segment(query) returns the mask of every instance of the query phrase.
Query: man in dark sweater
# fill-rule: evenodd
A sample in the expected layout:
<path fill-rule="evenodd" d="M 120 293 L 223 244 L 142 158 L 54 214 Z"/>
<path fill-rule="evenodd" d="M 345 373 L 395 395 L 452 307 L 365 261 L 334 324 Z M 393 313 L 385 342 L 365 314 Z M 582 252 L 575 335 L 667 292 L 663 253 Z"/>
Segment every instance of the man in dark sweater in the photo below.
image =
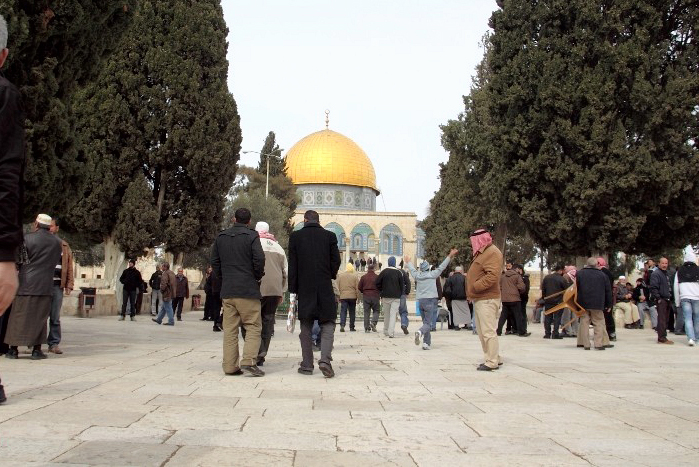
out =
<path fill-rule="evenodd" d="M 378 323 L 379 311 L 379 291 L 376 286 L 376 280 L 378 276 L 374 273 L 375 263 L 373 262 L 367 266 L 368 270 L 366 274 L 363 275 L 359 282 L 358 287 L 363 296 L 364 326 L 366 332 L 376 331 L 376 324 Z M 373 309 L 373 315 L 370 320 L 370 314 Z"/>
<path fill-rule="evenodd" d="M 125 320 L 127 305 L 127 301 L 130 305 L 130 317 L 131 321 L 135 321 L 136 301 L 138 290 L 142 285 L 143 282 L 141 274 L 135 267 L 135 260 L 130 259 L 128 263 L 128 268 L 123 271 L 119 281 L 123 284 L 122 305 L 121 314 L 119 320 L 121 321 Z"/>
<path fill-rule="evenodd" d="M 603 310 L 611 307 L 612 299 L 611 286 L 607 277 L 601 270 L 597 269 L 597 259 L 592 257 L 587 260 L 586 266 L 576 274 L 577 288 L 577 302 L 587 311 L 580 319 L 580 325 L 579 332 L 581 337 L 579 346 L 583 346 L 586 350 L 590 350 L 589 327 L 591 320 L 594 330 L 594 342 L 596 350 L 602 350 L 613 345 L 604 346 L 604 324 Z"/>
<path fill-rule="evenodd" d="M 394 338 L 394 333 L 396 318 L 404 285 L 404 280 L 402 272 L 396 268 L 396 258 L 392 255 L 388 260 L 388 267 L 381 272 L 377 278 L 375 284 L 380 293 L 384 312 L 384 324 L 383 333 L 390 338 Z"/>
<path fill-rule="evenodd" d="M 659 259 L 658 267 L 652 273 L 650 277 L 650 293 L 651 303 L 655 303 L 657 308 L 658 319 L 656 328 L 658 337 L 658 343 L 665 344 L 671 344 L 675 343 L 667 338 L 667 330 L 669 315 L 671 296 L 669 282 L 667 275 L 668 259 L 664 257 Z"/>
<path fill-rule="evenodd" d="M 564 268 L 561 264 L 555 267 L 555 271 L 544 278 L 542 284 L 542 294 L 544 298 L 544 304 L 545 310 L 552 308 L 561 303 L 563 296 L 563 291 L 569 286 L 563 277 Z M 559 328 L 561 323 L 562 309 L 550 314 L 545 315 L 545 332 L 544 339 L 559 339 L 563 338 L 559 334 Z M 550 328 L 553 323 L 553 334 Z"/>
<path fill-rule="evenodd" d="M 614 304 L 613 300 L 609 308 L 605 310 L 604 316 L 606 329 L 610 341 L 616 341 L 615 324 L 611 308 Z M 597 263 L 598 267 L 607 277 L 610 283 L 610 286 L 613 291 L 614 288 L 614 278 L 611 272 L 608 267 L 607 261 L 601 257 L 597 257 Z"/>

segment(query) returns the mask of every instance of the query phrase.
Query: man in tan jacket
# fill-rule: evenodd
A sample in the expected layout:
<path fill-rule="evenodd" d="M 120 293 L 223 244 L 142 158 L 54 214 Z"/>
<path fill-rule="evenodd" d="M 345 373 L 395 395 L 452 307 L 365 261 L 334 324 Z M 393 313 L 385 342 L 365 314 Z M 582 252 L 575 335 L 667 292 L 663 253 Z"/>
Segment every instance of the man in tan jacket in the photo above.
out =
<path fill-rule="evenodd" d="M 337 283 L 339 289 L 341 309 L 340 316 L 340 332 L 345 332 L 345 327 L 348 309 L 350 320 L 350 331 L 354 333 L 355 329 L 356 303 L 360 293 L 358 288 L 359 278 L 355 271 L 354 267 L 350 262 L 346 266 L 346 271 L 338 274 Z"/>
<path fill-rule="evenodd" d="M 164 262 L 161 267 L 163 272 L 161 278 L 160 288 L 163 300 L 161 308 L 157 316 L 151 320 L 161 325 L 163 318 L 167 315 L 169 321 L 165 324 L 174 326 L 175 323 L 172 302 L 175 295 L 176 280 L 176 276 L 170 269 L 170 265 L 168 262 Z"/>
<path fill-rule="evenodd" d="M 503 325 L 507 322 L 506 334 L 517 334 L 523 337 L 527 337 L 531 334 L 526 332 L 526 320 L 523 324 L 521 316 L 521 295 L 525 290 L 525 285 L 521 275 L 514 269 L 507 269 L 502 274 L 500 280 L 502 308 L 497 327 L 497 336 L 501 335 Z"/>
<path fill-rule="evenodd" d="M 486 229 L 479 229 L 472 233 L 470 237 L 473 254 L 473 259 L 467 274 L 467 297 L 474 302 L 474 314 L 479 337 L 486 361 L 478 366 L 478 371 L 488 371 L 497 370 L 501 362 L 499 354 L 499 345 L 496 330 L 501 295 L 500 288 L 500 280 L 503 263 L 503 256 L 499 249 L 492 243 L 492 237 Z"/>
<path fill-rule="evenodd" d="M 63 353 L 59 346 L 61 339 L 60 312 L 64 295 L 69 296 L 74 287 L 74 279 L 73 258 L 72 251 L 68 243 L 64 240 L 60 238 L 62 251 L 61 260 L 56 266 L 54 273 L 54 285 L 49 322 L 49 332 L 47 342 L 49 347 L 48 351 L 59 355 Z M 58 220 L 54 217 L 51 224 L 50 232 L 57 236 L 60 228 Z"/>

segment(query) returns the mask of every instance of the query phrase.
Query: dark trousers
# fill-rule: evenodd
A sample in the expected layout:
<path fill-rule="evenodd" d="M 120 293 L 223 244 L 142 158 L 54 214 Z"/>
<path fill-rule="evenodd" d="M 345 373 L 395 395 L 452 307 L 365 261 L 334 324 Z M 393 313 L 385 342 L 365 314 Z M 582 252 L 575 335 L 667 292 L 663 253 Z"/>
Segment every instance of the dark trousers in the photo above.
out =
<path fill-rule="evenodd" d="M 615 331 L 616 331 L 614 318 L 613 314 L 610 309 L 610 311 L 606 311 L 603 313 L 605 321 L 605 325 L 608 335 L 611 337 L 615 336 Z"/>
<path fill-rule="evenodd" d="M 519 309 L 515 311 L 515 319 L 517 332 L 519 335 L 523 335 L 527 333 L 527 322 L 526 305 L 526 301 L 521 301 L 520 304 Z"/>
<path fill-rule="evenodd" d="M 261 299 L 261 317 L 262 321 L 261 342 L 258 357 L 258 364 L 260 361 L 264 362 L 270 345 L 272 336 L 274 332 L 275 313 L 281 297 L 275 296 L 266 296 Z"/>
<path fill-rule="evenodd" d="M 378 322 L 379 316 L 379 307 L 380 299 L 377 297 L 368 297 L 364 296 L 363 300 L 364 316 L 364 326 L 365 330 L 370 330 L 370 313 L 373 309 L 373 312 L 371 317 L 371 321 L 375 326 Z"/>
<path fill-rule="evenodd" d="M 353 330 L 355 329 L 356 307 L 356 299 L 341 299 L 340 326 L 344 327 L 346 323 L 347 312 L 349 311 L 350 325 L 350 329 Z"/>
<path fill-rule="evenodd" d="M 312 336 L 313 320 L 302 320 L 300 323 L 300 332 L 299 336 L 302 353 L 302 360 L 300 367 L 306 369 L 314 369 L 313 347 Z M 335 326 L 335 321 L 328 321 L 319 324 L 321 329 L 320 333 L 321 341 L 321 356 L 318 363 L 324 363 L 330 365 L 332 359 L 331 355 L 333 346 Z"/>
<path fill-rule="evenodd" d="M 0 318 L 0 355 L 6 354 L 9 349 L 9 345 L 4 342 L 5 337 L 8 324 L 9 324 L 9 320 L 12 308 L 11 304 L 10 306 Z"/>
<path fill-rule="evenodd" d="M 181 320 L 182 310 L 185 297 L 175 297 L 172 302 L 173 310 L 174 310 L 176 314 L 177 320 Z"/>
<path fill-rule="evenodd" d="M 127 303 L 130 303 L 130 316 L 134 317 L 136 309 L 137 290 L 128 291 L 124 288 L 122 296 L 122 307 L 121 316 L 125 316 L 126 314 Z"/>
<path fill-rule="evenodd" d="M 657 304 L 657 311 L 658 315 L 656 328 L 658 336 L 658 341 L 665 341 L 667 338 L 667 329 L 669 317 L 669 311 L 670 305 L 668 300 L 662 299 L 658 299 Z"/>
<path fill-rule="evenodd" d="M 503 325 L 507 322 L 506 330 L 515 333 L 521 332 L 517 324 L 517 315 L 519 315 L 521 308 L 521 302 L 517 301 L 518 302 L 502 302 L 502 309 L 498 323 L 496 334 L 501 335 Z"/>
<path fill-rule="evenodd" d="M 544 325 L 545 329 L 545 336 L 549 337 L 554 336 L 559 336 L 559 331 L 563 310 L 560 310 L 550 314 L 545 315 Z M 547 308 L 552 308 L 556 305 L 552 305 Z M 552 334 L 551 327 L 553 323 L 553 332 Z"/>
<path fill-rule="evenodd" d="M 204 318 L 206 320 L 216 321 L 220 314 L 222 303 L 219 293 L 212 293 L 207 295 L 205 303 Z"/>

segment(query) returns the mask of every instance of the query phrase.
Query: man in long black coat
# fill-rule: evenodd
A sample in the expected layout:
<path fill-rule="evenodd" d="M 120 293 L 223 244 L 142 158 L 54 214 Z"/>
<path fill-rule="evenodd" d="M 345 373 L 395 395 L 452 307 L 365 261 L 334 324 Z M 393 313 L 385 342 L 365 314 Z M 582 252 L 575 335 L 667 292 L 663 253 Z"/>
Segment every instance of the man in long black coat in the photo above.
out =
<path fill-rule="evenodd" d="M 317 211 L 308 210 L 304 215 L 304 227 L 292 233 L 289 240 L 289 292 L 295 294 L 298 301 L 298 317 L 301 329 L 300 336 L 302 355 L 302 361 L 298 371 L 303 374 L 312 374 L 314 366 L 311 334 L 314 320 L 318 320 L 321 328 L 321 357 L 318 363 L 319 368 L 325 377 L 334 377 L 331 360 L 337 310 L 332 282 L 336 277 L 341 261 L 335 234 L 321 227 Z"/>

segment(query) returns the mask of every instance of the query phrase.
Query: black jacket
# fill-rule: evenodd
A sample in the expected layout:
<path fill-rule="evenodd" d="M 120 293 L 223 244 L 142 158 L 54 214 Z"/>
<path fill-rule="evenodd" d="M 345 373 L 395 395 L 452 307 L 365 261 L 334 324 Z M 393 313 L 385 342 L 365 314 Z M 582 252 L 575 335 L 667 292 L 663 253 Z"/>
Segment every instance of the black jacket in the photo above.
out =
<path fill-rule="evenodd" d="M 520 294 L 520 299 L 521 303 L 525 305 L 528 303 L 528 299 L 530 291 L 530 276 L 527 274 L 523 274 L 522 277 L 523 281 L 525 285 L 525 290 L 524 292 Z"/>
<path fill-rule="evenodd" d="M 123 271 L 120 277 L 120 281 L 124 286 L 124 290 L 128 291 L 132 291 L 137 290 L 141 287 L 143 282 L 142 277 L 139 271 L 134 267 L 129 267 Z"/>
<path fill-rule="evenodd" d="M 548 275 L 543 279 L 542 286 L 542 296 L 546 297 L 564 290 L 569 286 L 562 275 L 555 272 Z M 546 299 L 544 304 L 546 308 L 550 308 L 562 302 L 563 294 L 561 293 L 553 297 Z"/>
<path fill-rule="evenodd" d="M 221 282 L 213 271 L 206 279 L 204 287 L 205 292 L 207 296 L 212 295 L 219 295 L 221 288 Z"/>
<path fill-rule="evenodd" d="M 466 300 L 465 278 L 463 274 L 456 272 L 446 280 L 444 288 L 444 293 L 446 297 L 448 290 L 450 300 Z"/>
<path fill-rule="evenodd" d="M 650 296 L 651 302 L 657 302 L 658 299 L 670 300 L 671 296 L 669 283 L 667 275 L 667 271 L 664 271 L 657 267 L 652 273 L 650 277 Z"/>
<path fill-rule="evenodd" d="M 56 266 L 61 260 L 62 249 L 61 240 L 46 229 L 41 228 L 36 231 L 26 235 L 24 240 L 28 256 L 28 262 L 22 265 L 19 271 L 19 287 L 16 295 L 25 296 L 43 296 L 52 295 L 54 274 Z"/>
<path fill-rule="evenodd" d="M 375 282 L 376 286 L 380 293 L 381 297 L 386 298 L 400 298 L 402 294 L 404 286 L 404 277 L 401 271 L 395 268 L 386 268 L 380 273 Z"/>
<path fill-rule="evenodd" d="M 0 74 L 0 262 L 15 261 L 17 248 L 22 244 L 23 238 L 22 230 L 23 176 L 25 159 L 24 120 L 24 111 L 19 90 Z"/>
<path fill-rule="evenodd" d="M 636 286 L 633 290 L 632 294 L 632 298 L 636 304 L 641 303 L 640 296 L 643 295 L 647 301 L 649 297 L 649 291 L 647 287 L 646 287 L 644 283 L 641 284 L 643 285 Z"/>
<path fill-rule="evenodd" d="M 260 281 L 264 274 L 265 258 L 258 232 L 243 224 L 235 223 L 233 227 L 220 232 L 212 248 L 211 261 L 213 272 L 218 277 L 222 278 L 222 282 L 220 295 L 222 299 L 231 298 L 261 298 L 260 289 Z"/>
<path fill-rule="evenodd" d="M 577 288 L 577 301 L 581 306 L 587 310 L 604 310 L 612 306 L 612 293 L 611 286 L 607 277 L 602 270 L 592 267 L 586 267 L 576 273 Z"/>
<path fill-rule="evenodd" d="M 336 278 L 341 261 L 337 243 L 337 237 L 334 233 L 323 228 L 316 222 L 306 222 L 302 229 L 292 232 L 289 241 L 288 276 L 289 292 L 297 294 L 298 302 L 298 317 L 302 322 L 317 319 L 321 322 L 335 321 L 337 315 L 337 308 L 332 284 L 332 280 Z"/>
<path fill-rule="evenodd" d="M 160 288 L 160 284 L 162 275 L 162 271 L 160 270 L 156 270 L 152 275 L 149 281 L 149 284 L 152 290 L 159 290 Z"/>
<path fill-rule="evenodd" d="M 409 273 L 405 270 L 401 268 L 401 272 L 403 276 L 403 282 L 404 286 L 403 291 L 403 295 L 408 295 L 411 291 L 411 285 Z"/>

